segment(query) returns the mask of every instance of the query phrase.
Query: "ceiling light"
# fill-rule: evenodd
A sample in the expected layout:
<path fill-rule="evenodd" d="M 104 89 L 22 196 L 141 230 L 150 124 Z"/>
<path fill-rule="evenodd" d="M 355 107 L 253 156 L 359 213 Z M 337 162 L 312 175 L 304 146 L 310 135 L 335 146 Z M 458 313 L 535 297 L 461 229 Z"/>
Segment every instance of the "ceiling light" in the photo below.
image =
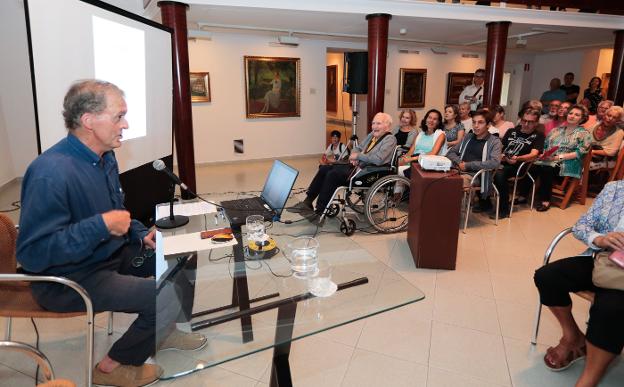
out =
<path fill-rule="evenodd" d="M 299 38 L 295 36 L 289 35 L 281 35 L 283 36 L 278 36 L 278 40 L 280 44 L 286 45 L 297 46 L 299 45 Z"/>
<path fill-rule="evenodd" d="M 440 46 L 436 46 L 438 47 L 431 47 L 431 50 L 434 54 L 439 55 L 444 55 L 448 54 L 448 48 Z"/>

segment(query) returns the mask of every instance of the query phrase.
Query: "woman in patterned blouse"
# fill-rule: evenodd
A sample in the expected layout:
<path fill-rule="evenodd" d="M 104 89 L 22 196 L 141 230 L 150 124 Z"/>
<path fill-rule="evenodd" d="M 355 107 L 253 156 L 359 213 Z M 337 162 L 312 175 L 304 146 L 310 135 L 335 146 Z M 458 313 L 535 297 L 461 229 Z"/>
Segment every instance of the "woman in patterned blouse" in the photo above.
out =
<path fill-rule="evenodd" d="M 533 170 L 540 180 L 538 195 L 541 202 L 536 210 L 542 212 L 549 210 L 554 176 L 567 176 L 580 179 L 582 172 L 582 161 L 584 157 L 590 150 L 591 136 L 589 132 L 581 126 L 587 119 L 588 115 L 587 108 L 581 105 L 573 105 L 566 116 L 566 122 L 559 127 L 550 132 L 545 141 L 544 152 L 548 152 L 552 148 L 558 147 L 549 157 L 537 159 Z"/>
<path fill-rule="evenodd" d="M 558 260 L 542 267 L 535 272 L 534 280 L 540 294 L 541 303 L 549 307 L 561 326 L 563 335 L 557 346 L 548 348 L 544 357 L 545 366 L 554 371 L 562 371 L 586 356 L 585 367 L 575 386 L 596 386 L 615 357 L 621 353 L 624 345 L 624 290 L 597 288 L 592 281 L 592 273 L 594 265 L 591 253 L 598 250 L 624 251 L 624 181 L 615 181 L 607 184 L 595 200 L 590 208 L 577 222 L 573 228 L 574 236 L 589 247 L 585 252 L 575 257 Z M 568 293 L 591 289 L 595 294 L 594 301 L 589 312 L 586 335 L 580 330 L 572 315 L 572 301 Z"/>
<path fill-rule="evenodd" d="M 459 115 L 459 109 L 458 105 L 446 105 L 444 112 L 444 130 L 446 138 L 446 143 L 449 149 L 456 144 L 460 143 L 464 137 L 465 131 L 464 127 L 460 120 Z"/>

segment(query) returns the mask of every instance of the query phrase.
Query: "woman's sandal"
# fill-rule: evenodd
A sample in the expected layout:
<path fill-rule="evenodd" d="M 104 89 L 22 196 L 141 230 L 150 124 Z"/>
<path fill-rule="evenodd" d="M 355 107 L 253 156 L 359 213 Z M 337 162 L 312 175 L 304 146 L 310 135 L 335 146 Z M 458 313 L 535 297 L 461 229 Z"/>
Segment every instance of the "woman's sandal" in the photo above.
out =
<path fill-rule="evenodd" d="M 552 371 L 557 372 L 565 370 L 572 366 L 576 362 L 585 358 L 586 356 L 586 346 L 584 345 L 580 347 L 571 348 L 566 350 L 565 358 L 558 358 L 556 348 L 563 345 L 560 343 L 557 347 L 553 347 L 548 348 L 546 355 L 544 357 L 544 363 L 547 368 Z M 549 357 L 555 361 L 553 362 L 549 361 Z"/>

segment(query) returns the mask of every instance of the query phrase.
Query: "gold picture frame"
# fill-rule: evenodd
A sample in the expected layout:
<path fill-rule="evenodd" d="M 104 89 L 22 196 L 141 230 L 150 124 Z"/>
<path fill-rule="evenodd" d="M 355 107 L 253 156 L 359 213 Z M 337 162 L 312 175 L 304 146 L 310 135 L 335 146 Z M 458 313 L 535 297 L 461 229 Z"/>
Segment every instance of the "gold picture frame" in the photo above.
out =
<path fill-rule="evenodd" d="M 421 108 L 425 106 L 426 81 L 427 69 L 418 69 L 400 68 L 399 91 L 399 108 Z"/>
<path fill-rule="evenodd" d="M 276 57 L 244 56 L 246 114 L 246 118 L 293 117 L 300 117 L 300 58 Z"/>
<path fill-rule="evenodd" d="M 191 102 L 211 102 L 210 80 L 208 72 L 190 72 L 190 80 Z"/>
<path fill-rule="evenodd" d="M 454 105 L 459 104 L 459 96 L 466 86 L 470 85 L 473 81 L 474 73 L 449 72 L 448 74 L 447 85 L 446 100 L 445 104 L 450 105 Z"/>

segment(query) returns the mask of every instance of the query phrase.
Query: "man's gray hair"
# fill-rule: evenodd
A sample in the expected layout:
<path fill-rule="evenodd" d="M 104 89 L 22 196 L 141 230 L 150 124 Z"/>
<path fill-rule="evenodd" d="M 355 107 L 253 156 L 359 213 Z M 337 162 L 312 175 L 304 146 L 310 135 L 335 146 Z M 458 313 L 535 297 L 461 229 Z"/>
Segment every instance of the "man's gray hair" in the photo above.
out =
<path fill-rule="evenodd" d="M 121 96 L 124 95 L 123 91 L 113 84 L 109 82 L 93 79 L 79 80 L 73 84 L 65 95 L 63 105 L 63 115 L 66 128 L 71 131 L 75 130 L 81 126 L 81 118 L 83 114 L 88 113 L 98 114 L 105 110 L 107 105 L 106 94 L 111 91 L 117 93 Z"/>

